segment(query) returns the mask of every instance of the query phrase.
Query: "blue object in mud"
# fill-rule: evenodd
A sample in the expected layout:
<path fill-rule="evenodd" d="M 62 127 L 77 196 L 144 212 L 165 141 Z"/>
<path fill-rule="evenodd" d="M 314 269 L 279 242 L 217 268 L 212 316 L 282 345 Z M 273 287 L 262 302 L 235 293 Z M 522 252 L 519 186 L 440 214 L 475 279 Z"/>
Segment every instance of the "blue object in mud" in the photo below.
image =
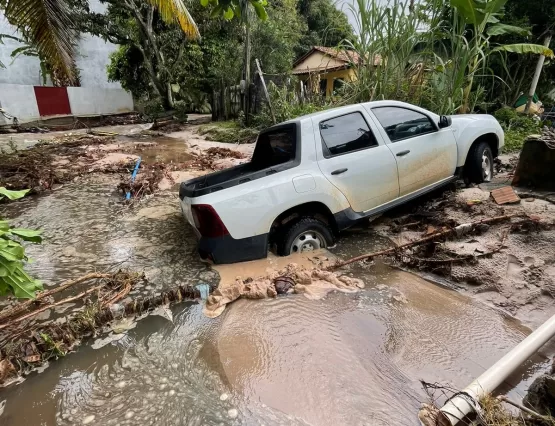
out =
<path fill-rule="evenodd" d="M 139 157 L 136 163 L 134 170 L 132 174 L 131 181 L 133 183 L 138 173 L 139 168 L 142 160 L 141 157 Z M 126 194 L 126 200 L 130 200 L 131 196 L 131 192 L 129 190 Z"/>
<path fill-rule="evenodd" d="M 202 300 L 206 300 L 208 298 L 210 291 L 210 287 L 208 284 L 202 283 L 194 287 L 200 292 L 201 298 Z"/>

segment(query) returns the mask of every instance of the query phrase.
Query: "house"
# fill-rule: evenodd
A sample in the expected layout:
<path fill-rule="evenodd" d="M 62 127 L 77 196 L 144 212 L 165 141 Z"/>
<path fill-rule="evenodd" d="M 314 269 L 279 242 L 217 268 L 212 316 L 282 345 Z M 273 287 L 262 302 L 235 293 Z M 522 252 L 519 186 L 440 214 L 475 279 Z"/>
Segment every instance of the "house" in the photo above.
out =
<path fill-rule="evenodd" d="M 310 51 L 297 60 L 294 64 L 292 73 L 298 76 L 300 80 L 307 84 L 311 91 L 319 91 L 320 93 L 329 97 L 346 81 L 353 81 L 356 77 L 356 73 L 352 66 L 360 64 L 361 57 L 354 51 L 342 49 L 318 46 L 314 46 Z M 374 65 L 381 64 L 381 58 L 377 56 L 374 60 Z"/>

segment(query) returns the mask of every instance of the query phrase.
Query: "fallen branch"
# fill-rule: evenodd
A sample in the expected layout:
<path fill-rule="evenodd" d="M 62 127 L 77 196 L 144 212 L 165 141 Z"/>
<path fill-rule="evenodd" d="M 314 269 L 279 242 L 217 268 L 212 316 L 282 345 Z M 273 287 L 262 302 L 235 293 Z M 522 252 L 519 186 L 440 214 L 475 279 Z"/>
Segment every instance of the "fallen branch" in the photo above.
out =
<path fill-rule="evenodd" d="M 179 286 L 164 292 L 157 296 L 132 300 L 122 305 L 110 305 L 95 311 L 95 307 L 100 305 L 93 305 L 90 312 L 85 315 L 81 312 L 71 317 L 63 324 L 51 324 L 26 330 L 24 334 L 19 332 L 17 341 L 3 346 L 0 350 L 0 358 L 15 376 L 29 373 L 29 364 L 34 367 L 51 358 L 58 357 L 60 353 L 67 353 L 83 338 L 96 334 L 96 330 L 102 327 L 111 321 L 127 316 L 140 315 L 159 306 L 182 302 L 186 300 L 190 301 L 201 298 L 200 290 L 192 286 Z M 5 383 L 12 383 L 13 375 L 9 377 L 0 375 L 0 387 Z M 124 294 L 128 287 L 126 282 L 124 289 L 116 295 L 119 299 Z M 52 345 L 56 346 L 59 350 L 56 355 L 52 350 Z M 98 290 L 100 286 L 87 290 L 88 293 Z M 56 303 L 58 304 L 65 303 L 72 300 L 70 298 Z M 215 287 L 210 285 L 209 292 L 213 291 Z M 82 294 L 73 298 L 83 297 Z"/>
<path fill-rule="evenodd" d="M 456 227 L 435 233 L 419 240 L 413 241 L 388 249 L 377 252 L 366 254 L 341 262 L 331 265 L 326 269 L 331 271 L 350 264 L 365 260 L 369 260 L 379 256 L 388 255 L 396 253 L 397 251 L 416 246 L 445 237 L 453 235 L 458 235 L 460 236 L 467 233 L 477 226 L 483 224 L 492 224 L 509 220 L 515 217 L 520 217 L 524 215 L 519 213 L 510 215 L 498 216 L 493 218 L 485 219 L 475 222 L 466 224 L 462 224 Z"/>
<path fill-rule="evenodd" d="M 33 305 L 48 297 L 63 291 L 70 287 L 84 282 L 89 280 L 96 279 L 108 278 L 112 276 L 111 274 L 97 273 L 91 273 L 73 280 L 66 281 L 66 282 L 52 290 L 44 291 L 38 294 L 35 299 L 31 299 L 16 305 L 12 308 L 4 312 L 0 313 L 0 322 L 4 322 L 5 320 L 20 314 L 28 310 Z"/>
<path fill-rule="evenodd" d="M 72 302 L 81 299 L 90 294 L 104 287 L 104 283 L 103 285 L 99 285 L 89 289 L 75 296 L 69 297 L 61 300 L 54 303 L 48 304 L 25 315 L 12 319 L 8 322 L 0 324 L 0 330 L 1 330 L 35 316 L 40 313 L 57 306 Z"/>

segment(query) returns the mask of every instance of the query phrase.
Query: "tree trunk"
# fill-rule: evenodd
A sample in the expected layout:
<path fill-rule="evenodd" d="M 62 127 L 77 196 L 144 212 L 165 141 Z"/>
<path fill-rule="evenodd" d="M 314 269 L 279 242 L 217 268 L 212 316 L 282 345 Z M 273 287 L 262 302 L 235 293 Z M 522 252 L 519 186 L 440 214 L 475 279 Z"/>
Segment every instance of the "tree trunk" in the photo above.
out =
<path fill-rule="evenodd" d="M 245 83 L 243 103 L 243 111 L 245 115 L 246 124 L 248 125 L 250 121 L 249 117 L 250 95 L 251 73 L 251 33 L 248 12 L 246 17 L 245 32 L 244 60 L 244 68 L 243 72 Z"/>
<path fill-rule="evenodd" d="M 528 100 L 523 113 L 529 113 L 530 107 L 532 103 L 536 90 L 537 86 L 543 67 L 545 59 L 545 55 L 540 55 L 537 63 L 536 70 L 533 77 L 528 96 Z M 552 36 L 551 34 L 548 34 L 544 41 L 544 45 L 547 49 L 550 44 Z"/>

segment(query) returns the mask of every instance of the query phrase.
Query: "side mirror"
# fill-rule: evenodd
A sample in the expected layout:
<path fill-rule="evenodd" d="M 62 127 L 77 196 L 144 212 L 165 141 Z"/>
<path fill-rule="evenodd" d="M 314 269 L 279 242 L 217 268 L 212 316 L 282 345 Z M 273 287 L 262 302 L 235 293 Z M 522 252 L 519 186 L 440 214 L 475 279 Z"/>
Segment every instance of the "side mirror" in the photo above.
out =
<path fill-rule="evenodd" d="M 451 117 L 441 115 L 438 125 L 440 129 L 450 127 L 452 123 L 452 121 Z"/>

